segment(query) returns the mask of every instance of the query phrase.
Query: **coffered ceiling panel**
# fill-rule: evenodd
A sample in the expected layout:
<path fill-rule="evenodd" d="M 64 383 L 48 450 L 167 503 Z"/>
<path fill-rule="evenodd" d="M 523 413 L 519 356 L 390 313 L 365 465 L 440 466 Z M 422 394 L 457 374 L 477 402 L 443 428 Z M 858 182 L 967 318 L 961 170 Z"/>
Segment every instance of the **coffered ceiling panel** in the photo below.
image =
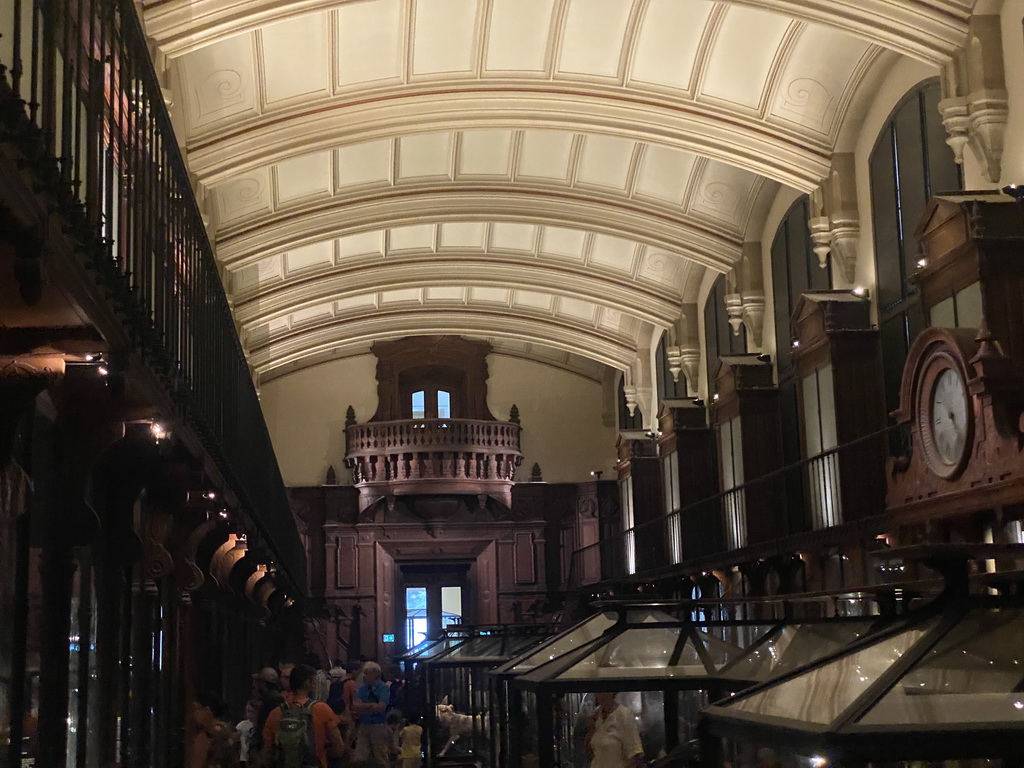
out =
<path fill-rule="evenodd" d="M 383 84 L 400 82 L 404 75 L 404 50 L 409 8 L 405 0 L 378 0 L 374 2 L 354 2 L 341 4 L 333 11 L 336 21 L 335 66 L 333 70 L 334 83 L 340 90 L 372 83 Z"/>
<path fill-rule="evenodd" d="M 480 130 L 409 135 L 391 142 L 375 141 L 325 152 L 314 152 L 231 178 L 214 187 L 219 204 L 218 227 L 222 241 L 240 230 L 275 222 L 284 210 L 332 195 L 339 217 L 345 217 L 344 203 L 372 199 L 384 189 L 499 189 L 471 185 L 489 182 L 506 187 L 509 197 L 528 190 L 575 188 L 615 206 L 645 198 L 644 211 L 659 208 L 682 226 L 693 226 L 735 242 L 743 235 L 763 180 L 748 171 L 685 152 L 610 136 L 557 131 L 484 129 Z M 276 188 L 267 182 L 273 176 Z"/>
<path fill-rule="evenodd" d="M 548 356 L 567 368 L 633 365 L 654 332 L 677 321 L 683 303 L 694 303 L 707 271 L 726 272 L 739 261 L 744 241 L 758 238 L 779 184 L 809 193 L 822 183 L 852 98 L 875 87 L 887 64 L 904 54 L 940 66 L 963 43 L 973 0 L 247 0 L 142 0 L 146 32 L 165 55 L 187 161 L 208 208 L 211 236 L 253 364 L 260 375 L 273 376 L 366 348 L 372 340 L 416 333 L 458 333 L 492 340 L 512 354 Z"/>
<path fill-rule="evenodd" d="M 542 73 L 547 70 L 549 54 L 548 43 L 556 0 L 493 0 L 489 17 L 484 68 L 486 72 L 497 73 L 512 71 Z"/>
<path fill-rule="evenodd" d="M 241 322 L 290 311 L 295 306 L 318 302 L 318 296 L 362 291 L 362 286 L 412 285 L 419 279 L 441 277 L 467 285 L 541 287 L 569 296 L 591 296 L 595 300 L 616 301 L 650 322 L 668 325 L 684 302 L 692 301 L 705 271 L 691 262 L 634 241 L 565 228 L 524 226 L 505 223 L 448 222 L 437 225 L 414 225 L 313 243 L 270 255 L 226 272 L 227 284 L 234 297 L 236 316 Z"/>

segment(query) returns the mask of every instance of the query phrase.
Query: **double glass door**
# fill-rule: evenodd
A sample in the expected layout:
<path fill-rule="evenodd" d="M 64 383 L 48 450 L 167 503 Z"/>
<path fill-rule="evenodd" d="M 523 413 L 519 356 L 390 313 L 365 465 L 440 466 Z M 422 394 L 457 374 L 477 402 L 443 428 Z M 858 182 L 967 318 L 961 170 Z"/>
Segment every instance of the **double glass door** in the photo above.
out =
<path fill-rule="evenodd" d="M 469 566 L 406 566 L 402 568 L 403 583 L 401 593 L 404 597 L 400 625 L 404 627 L 404 643 L 406 649 L 411 648 L 431 634 L 451 624 L 463 623 L 466 619 L 466 576 Z"/>

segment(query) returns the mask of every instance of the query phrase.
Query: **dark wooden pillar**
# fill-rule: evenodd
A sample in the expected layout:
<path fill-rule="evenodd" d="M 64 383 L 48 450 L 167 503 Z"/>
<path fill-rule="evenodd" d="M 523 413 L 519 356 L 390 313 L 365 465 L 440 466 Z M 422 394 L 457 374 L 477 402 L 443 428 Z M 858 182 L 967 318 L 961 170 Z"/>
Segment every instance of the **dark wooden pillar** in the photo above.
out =
<path fill-rule="evenodd" d="M 69 673 L 72 583 L 75 569 L 70 542 L 56 529 L 51 528 L 43 547 L 40 567 L 43 604 L 43 611 L 40 624 L 40 659 L 39 741 L 38 758 L 40 765 L 65 765 L 67 757 L 67 721 L 69 706 Z"/>
<path fill-rule="evenodd" d="M 5 667 L 2 671 L 9 681 L 8 730 L 10 741 L 4 761 L 11 766 L 21 765 L 23 721 L 26 712 L 25 688 L 29 602 L 28 596 L 30 535 L 31 527 L 28 506 L 30 499 L 30 479 L 16 463 L 13 452 L 16 439 L 23 429 L 31 429 L 30 416 L 35 397 L 54 380 L 54 374 L 9 358 L 0 358 L 4 375 L 0 377 L 0 580 L 0 609 L 6 617 L 0 629 L 0 657 Z"/>
<path fill-rule="evenodd" d="M 619 461 L 618 466 L 620 486 L 629 488 L 628 495 L 632 510 L 633 533 L 626 531 L 626 545 L 627 553 L 626 572 L 630 571 L 629 548 L 633 547 L 635 551 L 635 571 L 644 571 L 664 565 L 668 562 L 666 527 L 657 523 L 664 518 L 661 465 L 657 452 L 656 434 L 636 431 L 621 432 L 618 442 Z M 628 521 L 624 521 L 624 528 L 628 528 Z"/>
<path fill-rule="evenodd" d="M 713 406 L 715 422 L 719 429 L 719 446 L 723 444 L 721 430 L 729 428 L 733 436 L 732 446 L 735 471 L 742 474 L 742 486 L 748 484 L 760 477 L 782 467 L 781 429 L 778 390 L 774 384 L 771 363 L 754 354 L 725 356 L 720 359 L 715 375 L 718 397 Z M 790 532 L 786 512 L 786 491 L 783 479 L 779 477 L 746 487 L 733 498 L 728 498 L 721 504 L 724 526 L 734 539 L 738 537 L 737 521 L 729 519 L 730 512 L 737 515 L 745 528 L 745 544 L 754 544 L 772 540 Z"/>
<path fill-rule="evenodd" d="M 663 478 L 666 485 L 673 482 L 678 491 L 676 509 L 680 510 L 678 527 L 682 560 L 698 557 L 716 552 L 720 547 L 722 535 L 717 501 L 705 501 L 719 492 L 717 456 L 714 432 L 708 423 L 708 412 L 703 403 L 690 400 L 671 400 L 663 402 L 659 418 L 659 452 L 662 457 L 663 471 L 675 473 L 675 477 Z M 668 459 L 673 453 L 678 457 L 674 462 Z M 668 537 L 676 535 L 671 529 Z"/>
<path fill-rule="evenodd" d="M 869 300 L 846 291 L 818 291 L 802 294 L 792 314 L 793 335 L 798 344 L 792 355 L 796 371 L 800 409 L 802 455 L 809 459 L 827 449 L 847 444 L 883 429 L 886 423 L 882 366 L 878 330 L 872 327 Z M 793 519 L 790 524 L 824 528 L 823 521 L 845 522 L 881 514 L 884 508 L 886 480 L 884 468 L 888 444 L 882 437 L 847 447 L 842 451 L 818 458 L 807 468 L 806 505 L 811 519 Z M 811 437 L 824 431 L 822 425 L 834 425 L 835 446 L 822 446 Z M 818 414 L 811 413 L 804 394 L 812 383 L 818 405 Z M 832 373 L 822 381 L 821 372 L 827 368 Z M 822 384 L 830 384 L 832 391 L 825 391 Z"/>

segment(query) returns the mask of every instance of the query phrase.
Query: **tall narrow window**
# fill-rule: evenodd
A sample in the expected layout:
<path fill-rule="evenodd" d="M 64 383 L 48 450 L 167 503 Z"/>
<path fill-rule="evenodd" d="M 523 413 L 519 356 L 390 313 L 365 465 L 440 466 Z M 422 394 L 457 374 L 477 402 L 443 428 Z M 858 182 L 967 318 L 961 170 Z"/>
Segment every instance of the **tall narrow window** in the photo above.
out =
<path fill-rule="evenodd" d="M 437 393 L 437 418 L 442 419 L 446 419 L 451 418 L 451 395 L 448 391 L 438 390 Z"/>
<path fill-rule="evenodd" d="M 427 587 L 407 587 L 405 593 L 406 620 L 405 624 L 406 636 L 406 647 L 410 649 L 425 639 L 428 627 L 427 610 Z"/>
<path fill-rule="evenodd" d="M 412 393 L 412 419 L 422 419 L 426 418 L 425 397 L 425 392 L 422 390 Z"/>
<path fill-rule="evenodd" d="M 808 225 L 808 198 L 804 195 L 792 205 L 776 231 L 771 248 L 776 340 L 776 359 L 781 417 L 784 464 L 792 464 L 801 460 L 798 407 L 797 385 L 792 357 L 791 334 L 791 315 L 802 294 L 806 292 L 831 288 L 831 260 L 823 270 L 813 250 Z M 801 506 L 796 498 L 790 498 L 790 507 L 798 510 Z"/>
<path fill-rule="evenodd" d="M 441 586 L 441 624 L 442 628 L 452 624 L 461 624 L 463 613 L 462 604 L 462 588 L 458 586 Z"/>
<path fill-rule="evenodd" d="M 833 374 L 831 365 L 826 365 L 803 378 L 801 385 L 802 390 L 804 435 L 807 457 L 812 459 L 807 466 L 812 524 L 816 530 L 840 524 L 843 520 L 842 511 L 838 458 L 835 454 L 821 455 L 837 447 L 838 443 L 835 412 Z"/>
<path fill-rule="evenodd" d="M 746 545 L 747 537 L 747 530 L 745 512 L 745 494 L 741 487 L 744 482 L 744 473 L 742 459 L 742 434 L 740 416 L 737 415 L 719 426 L 718 431 L 722 472 L 723 508 L 726 543 L 728 549 L 737 549 Z"/>
<path fill-rule="evenodd" d="M 719 358 L 726 355 L 743 354 L 747 352 L 746 336 L 742 329 L 739 334 L 734 334 L 728 320 L 728 314 L 725 306 L 726 278 L 723 274 L 716 282 L 708 297 L 704 308 L 706 361 L 709 399 L 714 397 L 715 389 L 714 375 Z"/>
<path fill-rule="evenodd" d="M 682 530 L 679 512 L 681 506 L 679 482 L 679 454 L 674 451 L 662 457 L 663 495 L 668 526 L 669 549 L 673 564 L 678 564 L 682 558 Z"/>
<path fill-rule="evenodd" d="M 632 500 L 633 482 L 632 477 L 627 477 L 620 485 L 622 520 L 624 535 L 624 551 L 626 574 L 632 574 L 636 573 L 636 555 L 633 498 Z"/>
<path fill-rule="evenodd" d="M 925 323 L 917 295 L 906 278 L 917 270 L 918 246 L 914 233 L 929 198 L 937 193 L 959 190 L 962 186 L 961 171 L 945 141 L 946 136 L 938 106 L 941 95 L 938 80 L 931 80 L 912 90 L 896 108 L 883 128 L 869 159 L 876 279 L 876 284 L 887 410 L 898 408 L 899 387 L 909 345 Z M 975 314 L 974 296 L 965 296 L 963 303 L 966 314 Z M 947 320 L 957 321 L 950 306 Z"/>

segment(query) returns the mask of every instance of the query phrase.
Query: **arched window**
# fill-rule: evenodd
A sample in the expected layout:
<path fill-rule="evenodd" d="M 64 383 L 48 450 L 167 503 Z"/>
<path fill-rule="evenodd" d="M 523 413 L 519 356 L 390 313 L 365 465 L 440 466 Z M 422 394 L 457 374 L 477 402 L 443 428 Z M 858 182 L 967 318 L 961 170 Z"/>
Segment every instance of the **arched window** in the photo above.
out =
<path fill-rule="evenodd" d="M 705 346 L 709 402 L 713 398 L 715 390 L 714 374 L 720 357 L 727 355 L 747 353 L 746 336 L 741 327 L 739 334 L 734 334 L 728 320 L 728 314 L 725 306 L 726 284 L 726 276 L 722 275 L 717 280 L 708 296 L 704 311 Z"/>
<path fill-rule="evenodd" d="M 823 269 L 812 249 L 808 222 L 809 212 L 807 195 L 794 202 L 777 229 L 771 249 L 776 358 L 781 415 L 784 464 L 795 463 L 801 459 L 797 386 L 792 358 L 790 319 L 794 308 L 801 295 L 806 292 L 831 288 L 831 259 Z"/>
<path fill-rule="evenodd" d="M 924 324 L 917 296 L 907 279 L 917 268 L 918 246 L 914 233 L 929 198 L 937 193 L 960 190 L 962 186 L 961 172 L 945 142 L 946 134 L 938 107 L 941 96 L 938 80 L 929 80 L 909 92 L 892 113 L 881 131 L 869 161 L 878 311 L 887 407 L 890 411 L 898 407 L 898 391 L 909 345 Z"/>

